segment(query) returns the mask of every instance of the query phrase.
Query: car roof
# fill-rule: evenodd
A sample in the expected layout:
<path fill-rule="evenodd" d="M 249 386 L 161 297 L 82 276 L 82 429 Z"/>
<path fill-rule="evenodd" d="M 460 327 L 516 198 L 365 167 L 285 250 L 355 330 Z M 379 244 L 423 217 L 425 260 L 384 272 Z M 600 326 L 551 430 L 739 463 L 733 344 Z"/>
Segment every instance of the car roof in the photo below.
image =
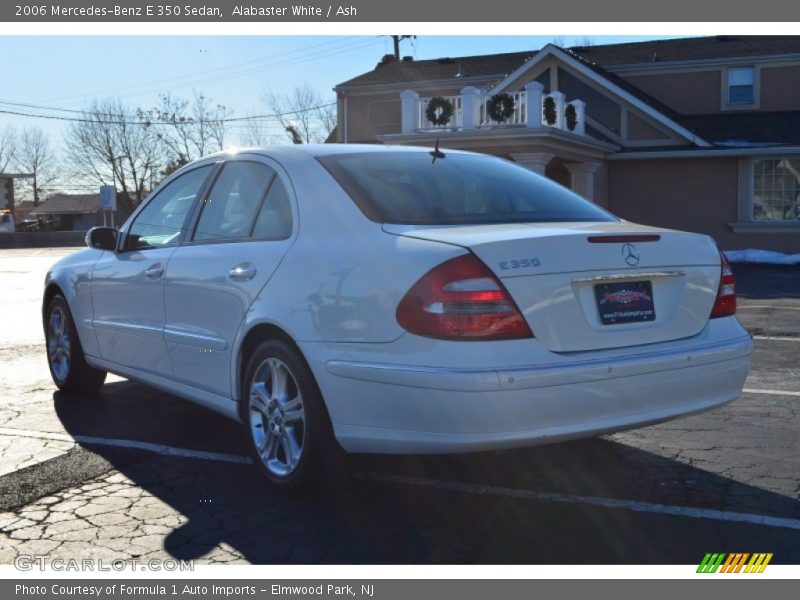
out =
<path fill-rule="evenodd" d="M 288 158 L 303 155 L 315 157 L 340 154 L 397 152 L 431 152 L 431 147 L 383 145 L 379 144 L 347 144 L 330 143 L 324 144 L 271 145 L 242 148 L 234 148 L 198 159 L 203 160 L 211 158 L 220 158 L 245 154 L 257 154 L 274 157 L 283 156 Z M 447 148 L 448 152 L 466 154 L 471 153 Z"/>

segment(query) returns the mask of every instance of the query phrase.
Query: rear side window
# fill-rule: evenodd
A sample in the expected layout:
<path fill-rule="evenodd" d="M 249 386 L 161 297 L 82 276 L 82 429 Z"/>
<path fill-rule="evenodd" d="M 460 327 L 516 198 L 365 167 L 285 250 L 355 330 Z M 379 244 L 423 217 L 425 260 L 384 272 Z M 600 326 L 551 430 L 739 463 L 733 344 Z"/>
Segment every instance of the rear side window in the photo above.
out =
<path fill-rule="evenodd" d="M 252 237 L 261 239 L 276 240 L 286 239 L 291 235 L 292 227 L 292 216 L 290 200 L 284 183 L 276 176 L 273 181 L 257 217 L 253 230 Z"/>
<path fill-rule="evenodd" d="M 324 156 L 318 158 L 370 220 L 386 223 L 430 225 L 617 221 L 614 217 L 593 204 L 552 181 L 502 159 L 485 156 L 445 152 L 445 158 L 439 158 L 434 162 L 427 152 L 371 152 Z"/>
<path fill-rule="evenodd" d="M 275 171 L 269 167 L 260 163 L 245 161 L 236 161 L 225 164 L 203 206 L 192 240 L 198 241 L 242 239 L 249 238 L 256 215 L 275 176 Z"/>

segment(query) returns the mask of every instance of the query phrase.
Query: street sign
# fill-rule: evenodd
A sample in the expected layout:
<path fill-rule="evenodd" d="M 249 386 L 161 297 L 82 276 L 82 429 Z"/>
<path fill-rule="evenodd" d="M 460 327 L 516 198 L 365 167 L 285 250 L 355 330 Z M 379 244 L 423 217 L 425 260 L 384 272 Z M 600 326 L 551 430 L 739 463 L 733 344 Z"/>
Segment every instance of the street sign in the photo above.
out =
<path fill-rule="evenodd" d="M 116 210 L 116 190 L 114 186 L 108 185 L 100 186 L 100 205 L 103 210 L 114 211 Z"/>

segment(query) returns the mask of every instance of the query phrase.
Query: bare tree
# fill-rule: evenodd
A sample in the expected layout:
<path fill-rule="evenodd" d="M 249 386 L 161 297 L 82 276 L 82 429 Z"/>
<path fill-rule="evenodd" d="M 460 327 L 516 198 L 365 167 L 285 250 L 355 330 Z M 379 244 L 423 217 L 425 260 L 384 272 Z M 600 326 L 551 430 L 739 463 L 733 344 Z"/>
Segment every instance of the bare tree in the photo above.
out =
<path fill-rule="evenodd" d="M 137 109 L 137 118 L 148 123 L 153 133 L 163 146 L 162 150 L 168 157 L 167 162 L 172 162 L 186 164 L 192 159 L 195 152 L 193 136 L 194 124 L 191 117 L 188 113 L 188 101 L 167 94 L 160 96 L 160 103 L 155 107 L 149 110 Z"/>
<path fill-rule="evenodd" d="M 200 92 L 195 91 L 192 107 L 192 117 L 195 125 L 194 132 L 194 141 L 200 156 L 212 151 L 220 151 L 225 148 L 226 126 L 226 119 L 233 113 L 226 106 L 219 104 L 214 105 L 210 99 Z"/>
<path fill-rule="evenodd" d="M 129 211 L 139 204 L 156 180 L 165 163 L 162 144 L 147 121 L 142 121 L 140 112 L 122 104 L 119 100 L 96 101 L 88 106 L 82 114 L 81 120 L 71 123 L 65 135 L 66 158 L 71 170 L 71 174 L 83 182 L 101 185 L 115 185 L 118 191 L 118 205 Z"/>
<path fill-rule="evenodd" d="M 30 187 L 34 205 L 38 206 L 40 199 L 40 192 L 52 186 L 58 180 L 58 174 L 56 157 L 51 148 L 47 134 L 39 128 L 33 127 L 22 131 L 20 146 L 18 150 L 16 163 L 19 170 L 33 175 L 32 180 L 25 181 Z"/>
<path fill-rule="evenodd" d="M 5 172 L 13 161 L 16 154 L 16 131 L 9 125 L 0 131 L 0 172 Z"/>
<path fill-rule="evenodd" d="M 148 122 L 156 137 L 162 143 L 166 164 L 180 166 L 211 152 L 221 150 L 225 147 L 226 127 L 226 120 L 232 112 L 224 105 L 214 105 L 210 98 L 195 90 L 192 102 L 167 94 L 160 96 L 160 103 L 152 109 L 137 111 L 139 119 Z"/>
<path fill-rule="evenodd" d="M 243 130 L 239 137 L 242 145 L 249 146 L 261 146 L 276 142 L 274 134 L 270 134 L 266 121 L 254 115 L 248 115 L 242 126 Z"/>
<path fill-rule="evenodd" d="M 328 138 L 336 123 L 336 107 L 333 99 L 327 100 L 307 83 L 296 87 L 289 94 L 280 94 L 270 91 L 264 93 L 264 102 L 293 143 L 322 143 Z"/>

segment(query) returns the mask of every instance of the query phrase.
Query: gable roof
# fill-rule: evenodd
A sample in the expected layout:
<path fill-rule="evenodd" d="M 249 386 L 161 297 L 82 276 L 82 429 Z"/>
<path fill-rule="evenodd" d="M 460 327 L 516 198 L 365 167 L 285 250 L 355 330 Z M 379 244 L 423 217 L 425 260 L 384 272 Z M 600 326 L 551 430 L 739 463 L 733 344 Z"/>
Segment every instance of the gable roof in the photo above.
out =
<path fill-rule="evenodd" d="M 552 56 L 586 76 L 675 133 L 700 147 L 710 147 L 709 143 L 681 123 L 679 115 L 656 100 L 621 78 L 608 72 L 603 68 L 584 59 L 571 51 L 562 49 L 552 44 L 548 44 L 532 58 L 495 86 L 494 90 L 498 92 L 502 91 L 526 72 L 547 57 Z"/>
<path fill-rule="evenodd" d="M 618 65 L 677 62 L 695 60 L 729 59 L 733 58 L 788 54 L 800 54 L 800 36 L 715 36 L 707 37 L 684 38 L 588 46 L 576 46 L 566 49 L 593 64 L 608 67 Z M 510 74 L 538 53 L 537 50 L 519 52 L 458 57 L 416 61 L 401 61 L 389 63 L 342 83 L 338 87 L 448 79 L 453 78 L 460 72 L 462 77 L 474 77 Z"/>
<path fill-rule="evenodd" d="M 93 214 L 100 210 L 100 194 L 54 194 L 48 198 L 36 208 L 29 213 L 32 215 L 65 214 Z"/>

